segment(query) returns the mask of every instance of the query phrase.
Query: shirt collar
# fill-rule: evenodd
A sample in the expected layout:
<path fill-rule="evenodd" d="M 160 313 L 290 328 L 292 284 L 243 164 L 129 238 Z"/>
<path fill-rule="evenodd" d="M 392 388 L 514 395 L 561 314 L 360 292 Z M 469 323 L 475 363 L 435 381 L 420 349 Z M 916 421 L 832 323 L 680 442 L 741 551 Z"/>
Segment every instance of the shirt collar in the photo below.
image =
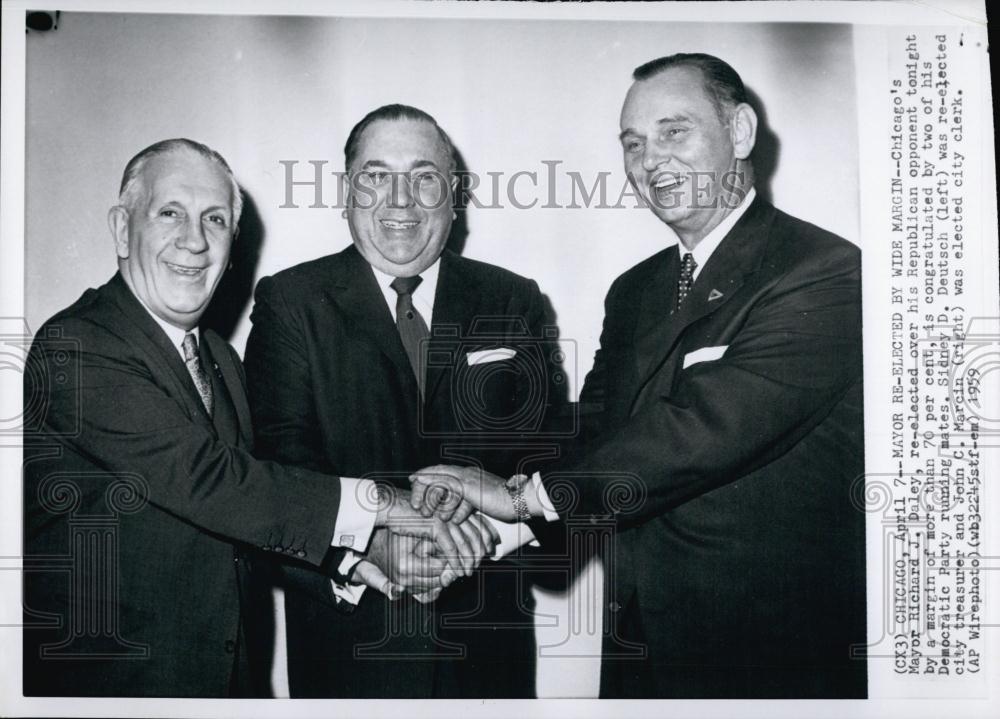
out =
<path fill-rule="evenodd" d="M 690 252 L 693 256 L 696 263 L 696 268 L 693 274 L 693 279 L 696 279 L 718 246 L 747 210 L 756 196 L 755 188 L 751 188 L 741 203 L 701 240 Z M 679 244 L 680 257 L 683 258 L 688 252 L 683 244 Z"/>
<path fill-rule="evenodd" d="M 422 279 L 421 283 L 414 291 L 412 296 L 414 305 L 420 313 L 428 327 L 431 326 L 433 310 L 440 267 L 440 255 L 435 262 L 419 274 Z M 373 272 L 394 320 L 395 320 L 396 303 L 398 295 L 390 285 L 396 277 L 385 273 L 371 265 Z"/>
<path fill-rule="evenodd" d="M 200 346 L 200 331 L 197 326 L 190 330 L 185 330 L 177 327 L 164 320 L 151 311 L 147 305 L 133 292 L 133 294 L 143 308 L 164 332 L 173 346 L 177 349 L 182 359 L 185 359 L 182 345 L 185 336 L 189 333 L 193 333 Z M 129 286 L 129 291 L 132 291 Z"/>

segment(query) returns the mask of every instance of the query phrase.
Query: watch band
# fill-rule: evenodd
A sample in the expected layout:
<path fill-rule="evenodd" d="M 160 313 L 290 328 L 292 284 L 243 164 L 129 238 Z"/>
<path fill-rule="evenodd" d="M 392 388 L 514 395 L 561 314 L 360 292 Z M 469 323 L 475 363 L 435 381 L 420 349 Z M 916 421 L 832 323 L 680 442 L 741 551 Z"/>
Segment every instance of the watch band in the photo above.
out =
<path fill-rule="evenodd" d="M 509 479 L 505 484 L 507 490 L 510 496 L 517 519 L 522 522 L 530 519 L 531 515 L 524 496 L 524 488 L 527 484 L 529 480 L 529 476 L 522 474 L 516 474 Z"/>

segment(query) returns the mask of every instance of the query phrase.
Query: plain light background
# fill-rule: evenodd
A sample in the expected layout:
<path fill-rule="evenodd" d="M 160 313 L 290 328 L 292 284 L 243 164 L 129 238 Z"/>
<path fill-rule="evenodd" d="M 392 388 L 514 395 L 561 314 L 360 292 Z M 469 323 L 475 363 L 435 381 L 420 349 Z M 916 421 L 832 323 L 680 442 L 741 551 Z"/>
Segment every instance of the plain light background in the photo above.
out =
<path fill-rule="evenodd" d="M 781 147 L 771 187 L 777 206 L 855 241 L 857 237 L 857 139 L 851 29 L 840 25 L 431 20 L 95 14 L 63 13 L 57 31 L 27 37 L 27 317 L 31 329 L 115 272 L 115 260 L 106 218 L 128 158 L 159 139 L 182 136 L 206 143 L 224 154 L 257 209 L 263 230 L 257 277 L 344 248 L 351 239 L 338 209 L 312 209 L 312 188 L 296 188 L 297 209 L 279 209 L 285 198 L 285 160 L 296 161 L 295 180 L 312 179 L 310 160 L 326 160 L 326 170 L 342 170 L 344 141 L 351 127 L 369 110 L 394 101 L 429 111 L 449 133 L 472 172 L 538 173 L 538 206 L 530 210 L 469 208 L 464 254 L 537 279 L 556 311 L 562 337 L 578 343 L 581 373 L 589 367 L 599 332 L 604 294 L 614 277 L 675 239 L 647 209 L 624 209 L 545 209 L 547 161 L 560 161 L 557 203 L 570 203 L 569 181 L 561 171 L 578 171 L 589 185 L 604 171 L 612 204 L 625 184 L 618 134 L 619 113 L 633 67 L 661 55 L 682 51 L 707 51 L 729 61 L 761 100 L 768 125 Z M 230 341 L 241 352 L 249 329 L 249 306 Z M 531 197 L 529 179 L 516 183 L 521 202 Z M 327 175 L 324 197 L 335 201 L 334 177 Z"/>
<path fill-rule="evenodd" d="M 311 188 L 296 189 L 297 209 L 285 208 L 285 161 L 297 161 L 296 180 L 312 178 L 311 160 L 326 161 L 326 171 L 342 170 L 344 141 L 352 125 L 371 109 L 395 101 L 429 111 L 451 135 L 468 169 L 478 174 L 536 172 L 539 188 L 533 195 L 525 178 L 518 183 L 520 199 L 539 199 L 534 209 L 468 209 L 463 255 L 500 265 L 537 280 L 550 302 L 568 353 L 573 397 L 591 364 L 600 331 L 604 295 L 616 275 L 676 240 L 647 209 L 542 209 L 549 195 L 546 161 L 560 161 L 554 197 L 559 204 L 570 203 L 568 171 L 579 172 L 588 186 L 604 171 L 611 204 L 626 185 L 617 135 L 619 112 L 635 65 L 682 50 L 710 52 L 733 64 L 759 101 L 771 166 L 770 196 L 779 208 L 858 242 L 858 142 L 852 33 L 847 25 L 661 23 L 438 19 L 414 20 L 63 13 L 57 31 L 27 36 L 26 190 L 26 316 L 32 330 L 83 292 L 106 281 L 116 269 L 106 218 L 128 158 L 144 147 L 165 137 L 190 137 L 218 149 L 229 161 L 255 208 L 249 258 L 235 254 L 248 281 L 345 247 L 351 239 L 338 209 L 313 209 Z M 592 609 L 599 596 L 599 568 L 594 567 L 571 595 L 539 594 L 539 635 L 541 643 L 569 642 L 539 665 L 538 689 L 541 696 L 596 696 L 600 622 Z M 230 340 L 242 354 L 249 327 L 250 302 L 238 309 Z M 326 175 L 326 202 L 336 199 L 334 177 Z"/>

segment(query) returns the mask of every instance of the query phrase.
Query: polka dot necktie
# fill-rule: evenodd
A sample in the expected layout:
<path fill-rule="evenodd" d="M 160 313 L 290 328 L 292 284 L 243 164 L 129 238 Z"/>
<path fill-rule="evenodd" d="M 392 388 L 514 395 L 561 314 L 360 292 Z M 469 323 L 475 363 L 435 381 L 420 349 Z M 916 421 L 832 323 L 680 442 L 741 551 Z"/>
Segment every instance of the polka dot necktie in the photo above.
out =
<path fill-rule="evenodd" d="M 413 304 L 412 294 L 423 280 L 418 274 L 413 277 L 399 277 L 393 280 L 390 285 L 397 294 L 396 313 L 396 324 L 413 371 L 418 383 L 421 396 L 425 394 L 425 379 L 420 360 L 421 343 L 429 337 L 429 331 L 425 320 Z"/>
<path fill-rule="evenodd" d="M 685 253 L 682 259 L 680 273 L 678 281 L 677 302 L 677 309 L 679 309 L 692 288 L 693 282 L 693 275 L 697 265 L 692 253 Z"/>
<path fill-rule="evenodd" d="M 198 350 L 198 341 L 193 333 L 186 333 L 182 343 L 182 348 L 186 366 L 209 416 L 213 416 L 214 406 L 214 397 L 211 382 L 207 373 L 203 368 Z"/>

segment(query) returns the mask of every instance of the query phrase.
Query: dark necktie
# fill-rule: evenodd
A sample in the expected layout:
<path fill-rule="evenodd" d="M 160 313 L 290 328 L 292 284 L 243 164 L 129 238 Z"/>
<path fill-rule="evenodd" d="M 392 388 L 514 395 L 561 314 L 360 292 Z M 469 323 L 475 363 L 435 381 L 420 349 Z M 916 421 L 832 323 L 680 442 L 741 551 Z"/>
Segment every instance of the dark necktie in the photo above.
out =
<path fill-rule="evenodd" d="M 429 331 L 425 320 L 413 304 L 412 295 L 423 279 L 419 276 L 394 279 L 390 285 L 397 294 L 396 313 L 396 324 L 410 363 L 417 381 L 421 396 L 425 394 L 425 377 L 421 365 L 421 343 L 427 340 L 429 336 Z"/>
<path fill-rule="evenodd" d="M 682 260 L 677 291 L 677 308 L 679 310 L 684 300 L 691 290 L 693 283 L 693 275 L 697 266 L 692 253 L 685 253 Z"/>
<path fill-rule="evenodd" d="M 209 416 L 213 416 L 214 406 L 214 397 L 210 378 L 202 365 L 198 349 L 198 341 L 193 333 L 187 333 L 183 339 L 182 346 L 186 366 Z"/>

